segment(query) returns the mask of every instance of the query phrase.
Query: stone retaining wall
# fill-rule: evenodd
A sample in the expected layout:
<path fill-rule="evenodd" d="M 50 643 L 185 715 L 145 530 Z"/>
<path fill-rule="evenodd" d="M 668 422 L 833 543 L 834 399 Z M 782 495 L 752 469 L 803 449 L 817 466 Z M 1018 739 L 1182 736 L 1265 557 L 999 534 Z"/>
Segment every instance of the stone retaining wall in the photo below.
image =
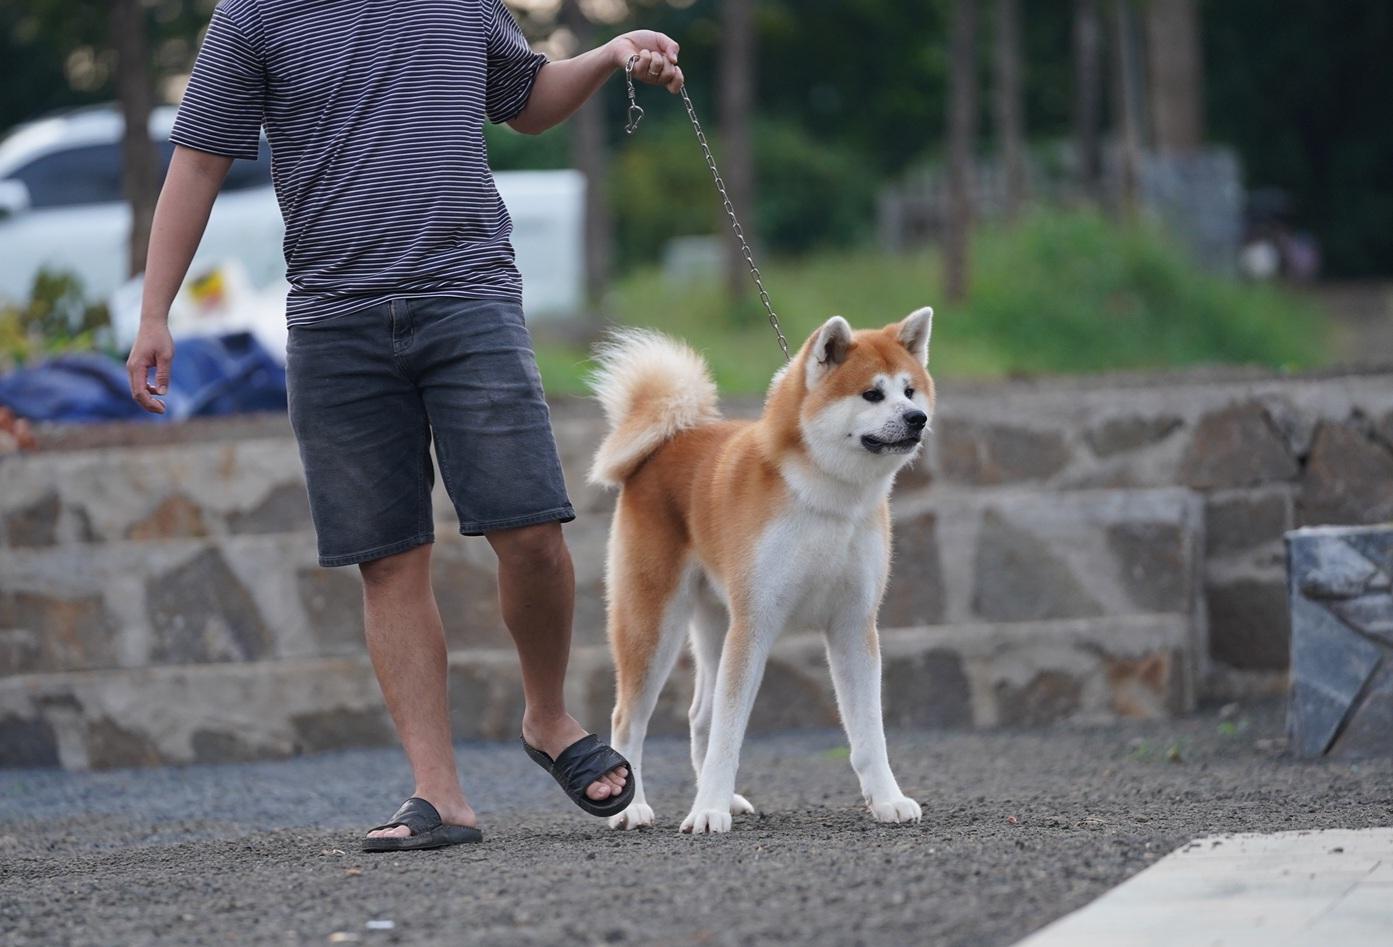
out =
<path fill-rule="evenodd" d="M 0 679 L 0 765 L 75 768 L 248 760 L 391 742 L 393 732 L 365 656 L 145 667 L 114 670 L 18 675 Z M 897 726 L 1036 725 L 1068 717 L 1161 716 L 1185 710 L 1181 662 L 1190 630 L 1179 616 L 1132 616 L 1104 626 L 1085 620 L 887 631 L 883 636 L 886 720 Z M 453 732 L 460 739 L 514 739 L 521 724 L 522 694 L 516 657 L 510 648 L 470 648 L 450 653 L 450 685 Z M 838 725 L 837 711 L 817 636 L 793 634 L 778 642 L 751 719 L 751 732 Z M 613 680 L 606 648 L 588 645 L 574 650 L 568 680 L 568 703 L 604 730 L 613 704 Z M 661 697 L 649 732 L 685 735 L 692 673 L 685 656 Z"/>
<path fill-rule="evenodd" d="M 1182 377 L 1142 377 L 942 387 L 930 450 L 896 487 L 896 560 L 880 623 L 887 631 L 887 713 L 905 723 L 972 725 L 1045 721 L 1080 715 L 1182 713 L 1206 687 L 1214 697 L 1281 686 L 1289 650 L 1281 533 L 1298 524 L 1375 522 L 1393 517 L 1393 373 L 1295 377 L 1212 373 Z M 40 453 L 0 461 L 0 763 L 43 759 L 95 765 L 272 754 L 389 737 L 363 657 L 356 570 L 317 568 L 298 455 L 282 417 L 224 422 L 50 430 Z M 598 413 L 590 404 L 562 401 L 553 410 L 559 445 L 580 519 L 566 529 L 577 564 L 579 673 L 589 720 L 607 715 L 601 570 L 612 495 L 584 485 L 584 472 L 600 433 Z M 458 677 L 476 661 L 496 681 L 515 673 L 496 604 L 491 553 L 482 541 L 459 538 L 443 490 L 437 489 L 436 583 Z M 812 668 L 813 645 L 804 640 L 796 673 L 770 672 L 770 707 L 819 708 L 774 716 L 788 724 L 833 720 L 824 672 Z M 455 688 L 462 735 L 509 736 L 517 696 L 477 682 Z M 685 726 L 679 673 L 663 726 Z M 181 710 L 160 716 L 137 706 L 156 697 Z M 1070 647 L 1050 643 L 1060 622 L 1073 629 Z M 318 683 L 298 689 L 288 685 L 302 671 Z M 733 415 L 758 410 L 747 402 L 730 407 Z M 237 726 L 212 726 L 225 711 Z"/>

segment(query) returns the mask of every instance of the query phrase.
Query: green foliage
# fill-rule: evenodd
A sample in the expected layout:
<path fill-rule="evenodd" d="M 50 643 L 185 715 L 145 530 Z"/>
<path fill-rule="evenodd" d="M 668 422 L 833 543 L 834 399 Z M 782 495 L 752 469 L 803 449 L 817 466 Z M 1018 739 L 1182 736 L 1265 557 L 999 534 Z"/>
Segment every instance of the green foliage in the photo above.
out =
<path fill-rule="evenodd" d="M 817 141 L 792 123 L 774 121 L 757 124 L 753 142 L 757 180 L 756 207 L 736 209 L 746 226 L 758 234 L 762 245 L 778 253 L 795 254 L 818 248 L 850 245 L 869 233 L 879 181 L 866 171 L 857 152 Z M 655 260 L 664 243 L 674 236 L 709 233 L 728 234 L 728 224 L 693 131 L 683 117 L 644 125 L 640 135 L 624 143 L 616 155 L 610 184 L 621 263 L 631 265 Z M 719 135 L 709 135 L 718 167 L 722 156 Z"/>
<path fill-rule="evenodd" d="M 1253 363 L 1284 369 L 1319 365 L 1326 351 L 1321 316 L 1303 302 L 1272 288 L 1244 284 L 1201 272 L 1151 226 L 1119 226 L 1093 214 L 1037 212 L 1012 229 L 981 232 L 975 241 L 972 289 L 964 305 L 943 302 L 940 260 L 930 251 L 898 256 L 872 252 L 828 252 L 793 261 L 774 260 L 761 269 L 790 341 L 796 346 L 831 314 L 842 314 L 859 328 L 886 324 L 927 303 L 936 308 L 931 369 L 942 378 L 1175 367 L 1207 363 Z M 697 285 L 671 285 L 650 268 L 621 281 L 608 309 L 619 324 L 651 326 L 684 338 L 705 352 L 723 390 L 732 393 L 761 392 L 782 360 L 753 291 L 731 304 L 717 278 Z M 576 347 L 543 346 L 542 364 L 550 390 L 580 391 L 586 353 Z"/>
<path fill-rule="evenodd" d="M 86 302 L 81 282 L 74 275 L 43 270 L 36 275 L 29 300 L 20 306 L 8 305 L 0 306 L 0 370 L 62 352 L 91 350 L 107 343 L 110 336 L 109 314 L 104 304 Z"/>

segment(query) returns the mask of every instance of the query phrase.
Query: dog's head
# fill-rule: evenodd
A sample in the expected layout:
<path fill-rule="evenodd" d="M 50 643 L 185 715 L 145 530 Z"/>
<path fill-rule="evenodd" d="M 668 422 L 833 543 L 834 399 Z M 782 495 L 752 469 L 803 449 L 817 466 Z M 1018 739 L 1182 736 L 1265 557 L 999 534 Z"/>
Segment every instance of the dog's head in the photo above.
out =
<path fill-rule="evenodd" d="M 927 369 L 933 310 L 927 306 L 882 329 L 854 331 L 840 315 L 829 319 L 809 338 L 784 376 L 776 382 L 776 393 L 798 396 L 798 427 L 811 461 L 826 473 L 853 481 L 895 471 L 916 456 L 934 412 L 934 385 Z"/>

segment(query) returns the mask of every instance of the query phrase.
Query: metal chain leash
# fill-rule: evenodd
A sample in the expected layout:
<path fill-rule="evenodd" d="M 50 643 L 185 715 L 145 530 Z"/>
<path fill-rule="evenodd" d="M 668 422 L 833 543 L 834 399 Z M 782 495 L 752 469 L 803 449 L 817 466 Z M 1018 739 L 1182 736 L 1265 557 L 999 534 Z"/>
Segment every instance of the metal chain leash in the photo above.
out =
<path fill-rule="evenodd" d="M 787 361 L 791 360 L 789 346 L 762 280 L 761 275 L 714 159 L 712 152 L 685 86 L 679 92 L 714 183 L 722 199 L 723 207 L 756 287 L 770 324 L 777 337 L 778 343 Z M 625 77 L 629 102 L 628 115 L 625 128 L 626 134 L 631 135 L 636 131 L 645 111 L 637 104 L 635 87 L 632 74 L 639 55 L 633 55 L 627 61 L 625 67 Z"/>

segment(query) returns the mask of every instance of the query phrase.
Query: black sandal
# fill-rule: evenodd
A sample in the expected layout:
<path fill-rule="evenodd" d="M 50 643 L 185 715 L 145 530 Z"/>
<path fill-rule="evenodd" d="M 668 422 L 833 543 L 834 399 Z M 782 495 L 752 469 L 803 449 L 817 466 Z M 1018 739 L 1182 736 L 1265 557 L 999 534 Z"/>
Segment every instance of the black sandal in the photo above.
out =
<path fill-rule="evenodd" d="M 369 852 L 433 849 L 465 843 L 482 842 L 482 834 L 478 828 L 444 824 L 437 809 L 426 800 L 418 797 L 411 797 L 403 803 L 388 823 L 372 828 L 368 832 L 400 826 L 406 826 L 413 834 L 403 837 L 365 837 L 362 842 L 362 851 Z"/>
<path fill-rule="evenodd" d="M 522 740 L 525 751 L 539 766 L 548 771 L 572 800 L 587 813 L 602 817 L 616 815 L 626 808 L 634 797 L 635 783 L 632 768 L 627 760 L 593 734 L 588 734 L 564 750 L 554 759 Z M 593 800 L 585 795 L 586 788 L 605 774 L 619 767 L 624 767 L 629 771 L 625 784 L 619 795 L 602 800 Z"/>

